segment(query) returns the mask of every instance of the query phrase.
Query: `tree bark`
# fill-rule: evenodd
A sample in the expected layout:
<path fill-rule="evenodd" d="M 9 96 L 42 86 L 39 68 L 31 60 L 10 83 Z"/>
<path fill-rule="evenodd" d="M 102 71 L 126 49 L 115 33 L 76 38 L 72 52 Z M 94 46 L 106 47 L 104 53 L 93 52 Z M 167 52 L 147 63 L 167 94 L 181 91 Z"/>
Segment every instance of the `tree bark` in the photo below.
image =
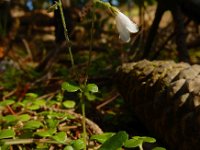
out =
<path fill-rule="evenodd" d="M 176 63 L 172 61 L 151 61 L 143 60 L 138 62 L 132 63 L 128 63 L 121 66 L 118 70 L 116 76 L 116 81 L 119 91 L 134 115 L 136 115 L 141 121 L 154 136 L 160 139 L 169 146 L 168 149 L 175 150 L 199 150 L 200 136 L 200 75 L 200 65 L 190 65 L 186 63 Z"/>

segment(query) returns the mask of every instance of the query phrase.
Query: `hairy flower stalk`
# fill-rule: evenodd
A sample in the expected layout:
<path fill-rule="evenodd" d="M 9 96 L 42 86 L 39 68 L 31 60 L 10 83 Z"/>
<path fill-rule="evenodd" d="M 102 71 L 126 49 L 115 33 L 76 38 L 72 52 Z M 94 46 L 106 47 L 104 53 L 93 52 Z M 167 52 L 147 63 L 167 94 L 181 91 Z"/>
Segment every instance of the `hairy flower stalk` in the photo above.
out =
<path fill-rule="evenodd" d="M 104 7 L 105 8 L 109 9 L 110 11 L 115 17 L 117 28 L 118 31 L 120 35 L 119 34 L 119 38 L 125 42 L 129 42 L 130 40 L 130 33 L 137 33 L 138 31 L 139 30 L 137 25 L 130 20 L 127 16 L 122 13 L 115 7 L 111 5 L 109 4 L 111 3 L 100 1 L 102 0 L 93 0 L 93 2 L 98 4 Z"/>
<path fill-rule="evenodd" d="M 129 42 L 130 40 L 130 33 L 134 33 L 138 32 L 138 26 L 134 23 L 125 15 L 118 10 L 116 11 L 115 12 L 115 17 L 117 29 L 119 33 L 119 38 L 125 42 Z"/>

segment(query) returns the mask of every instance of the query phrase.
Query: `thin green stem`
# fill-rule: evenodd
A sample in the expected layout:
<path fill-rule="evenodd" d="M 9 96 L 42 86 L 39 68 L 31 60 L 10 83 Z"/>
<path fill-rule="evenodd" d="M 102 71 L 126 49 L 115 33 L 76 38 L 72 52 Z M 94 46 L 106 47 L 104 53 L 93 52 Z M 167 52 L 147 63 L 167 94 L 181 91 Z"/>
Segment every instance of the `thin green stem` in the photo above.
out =
<path fill-rule="evenodd" d="M 95 13 L 94 1 L 92 1 L 92 11 L 91 12 L 92 16 L 91 20 L 92 19 L 91 25 L 90 36 L 90 46 L 89 51 L 88 62 L 85 75 L 86 75 L 85 78 L 84 86 L 86 86 L 88 80 L 88 76 L 89 70 L 91 63 L 92 53 L 94 41 L 94 35 L 93 37 L 94 33 L 93 35 L 94 31 L 94 27 Z"/>
<path fill-rule="evenodd" d="M 83 133 L 84 141 L 85 145 L 84 150 L 88 149 L 86 148 L 87 140 L 86 124 L 85 117 L 86 119 L 85 110 L 85 98 L 84 94 L 88 80 L 88 76 L 89 70 L 91 64 L 92 52 L 93 46 L 93 42 L 94 38 L 93 40 L 94 25 L 95 9 L 93 0 L 92 1 L 92 20 L 90 34 L 90 44 L 89 53 L 87 66 L 85 74 L 85 77 L 83 90 L 81 94 L 81 105 L 82 113 L 83 119 L 82 117 Z"/>
<path fill-rule="evenodd" d="M 35 142 L 42 143 L 57 144 L 61 144 L 59 142 L 48 139 L 4 139 L 0 141 L 2 143 L 6 145 L 13 145 L 26 144 L 37 143 Z M 71 142 L 69 141 L 65 142 L 67 143 Z"/>
<path fill-rule="evenodd" d="M 59 0 L 58 4 L 61 16 L 61 18 L 63 26 L 65 39 L 67 43 L 69 53 L 72 67 L 73 70 L 75 66 L 74 64 L 74 60 L 71 48 L 71 45 L 70 40 L 68 35 L 68 31 L 66 27 L 65 17 L 64 16 L 62 4 L 61 0 Z"/>
<path fill-rule="evenodd" d="M 92 53 L 93 45 L 93 41 L 94 23 L 94 18 L 95 16 L 94 11 L 95 13 L 94 6 L 94 0 L 91 0 L 92 4 L 92 19 L 90 39 L 90 47 L 89 51 L 88 62 L 86 70 L 84 83 L 83 88 L 83 90 L 81 92 L 81 96 L 80 98 L 81 102 L 82 118 L 83 134 L 84 144 L 85 142 L 84 150 L 88 149 L 87 148 L 87 140 L 86 123 L 85 106 L 85 98 L 84 94 L 86 87 L 88 79 L 88 75 L 89 69 L 91 62 Z M 74 68 L 74 63 L 73 54 L 72 54 L 70 42 L 67 29 L 66 26 L 64 15 L 63 11 L 62 4 L 61 0 L 59 0 L 58 4 L 61 16 L 63 26 L 64 30 L 64 35 L 66 40 L 68 44 L 68 48 L 70 56 L 72 67 L 73 70 Z"/>
<path fill-rule="evenodd" d="M 139 144 L 139 149 L 142 150 L 143 150 L 142 143 L 140 146 Z"/>
<path fill-rule="evenodd" d="M 85 107 L 85 100 L 84 91 L 82 91 L 81 94 L 81 99 L 80 97 L 81 101 L 81 105 L 82 115 L 83 116 L 82 119 L 83 135 L 84 145 L 84 150 L 88 149 L 87 148 L 87 135 L 86 126 L 86 122 Z"/>

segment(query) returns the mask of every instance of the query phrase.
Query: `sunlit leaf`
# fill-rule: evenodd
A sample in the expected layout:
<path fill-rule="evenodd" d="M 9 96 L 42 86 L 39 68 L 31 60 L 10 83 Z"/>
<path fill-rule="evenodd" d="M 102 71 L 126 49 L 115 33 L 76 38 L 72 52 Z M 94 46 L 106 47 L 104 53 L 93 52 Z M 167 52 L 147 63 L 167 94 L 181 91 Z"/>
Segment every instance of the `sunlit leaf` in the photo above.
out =
<path fill-rule="evenodd" d="M 39 121 L 35 120 L 31 120 L 31 121 L 26 122 L 23 128 L 26 129 L 32 129 L 32 130 L 40 128 L 40 127 L 44 125 Z"/>
<path fill-rule="evenodd" d="M 3 119 L 5 122 L 9 123 L 13 122 L 17 120 L 17 117 L 14 115 L 6 115 L 8 116 L 4 116 Z"/>
<path fill-rule="evenodd" d="M 143 141 L 138 139 L 130 139 L 126 141 L 124 145 L 126 148 L 132 148 L 137 147 L 141 145 L 142 145 Z"/>
<path fill-rule="evenodd" d="M 13 138 L 15 136 L 15 132 L 11 129 L 3 129 L 5 130 L 0 130 L 0 139 L 9 138 Z"/>
<path fill-rule="evenodd" d="M 26 121 L 30 120 L 31 116 L 27 114 L 23 114 L 19 116 L 18 115 L 18 120 L 22 121 Z"/>
<path fill-rule="evenodd" d="M 38 97 L 39 96 L 35 93 L 27 93 L 26 96 L 27 97 L 34 99 Z"/>
<path fill-rule="evenodd" d="M 156 139 L 151 137 L 142 137 L 144 142 L 151 143 L 155 143 L 156 141 Z"/>
<path fill-rule="evenodd" d="M 63 102 L 64 107 L 69 108 L 74 108 L 76 104 L 75 101 L 69 100 L 67 100 Z"/>
<path fill-rule="evenodd" d="M 10 150 L 10 145 L 1 145 L 0 148 L 0 150 Z"/>
<path fill-rule="evenodd" d="M 156 139 L 151 137 L 141 136 L 135 136 L 131 138 L 138 140 L 142 140 L 144 142 L 151 143 L 155 143 L 156 141 Z"/>
<path fill-rule="evenodd" d="M 115 134 L 116 133 L 110 133 L 109 132 L 105 133 L 96 135 L 92 135 L 90 139 L 93 140 L 95 140 L 99 142 L 99 143 L 103 143 Z"/>
<path fill-rule="evenodd" d="M 63 95 L 60 91 L 56 96 L 56 100 L 60 102 L 63 100 Z"/>
<path fill-rule="evenodd" d="M 7 106 L 12 104 L 16 102 L 13 100 L 5 100 L 0 102 L 0 106 Z"/>
<path fill-rule="evenodd" d="M 34 101 L 35 106 L 36 105 L 43 106 L 46 104 L 46 101 L 43 99 L 38 99 Z"/>
<path fill-rule="evenodd" d="M 37 135 L 41 137 L 49 137 L 53 135 L 56 131 L 56 129 L 51 129 L 47 130 L 43 130 L 35 132 L 34 135 Z"/>
<path fill-rule="evenodd" d="M 55 135 L 51 137 L 53 138 L 53 139 L 60 143 L 65 143 L 67 139 L 67 136 L 65 132 L 60 132 Z"/>
<path fill-rule="evenodd" d="M 36 135 L 37 135 L 41 137 L 49 137 L 53 135 L 48 131 L 39 131 L 33 134 Z"/>
<path fill-rule="evenodd" d="M 72 146 L 68 145 L 70 146 L 67 146 L 63 149 L 66 150 L 75 150 Z"/>
<path fill-rule="evenodd" d="M 125 131 L 122 131 L 118 132 L 118 133 L 114 135 L 102 144 L 102 146 L 98 149 L 101 150 L 115 150 L 123 146 L 124 142 L 128 139 L 128 135 Z"/>
<path fill-rule="evenodd" d="M 87 100 L 92 101 L 94 101 L 96 98 L 97 97 L 93 94 L 88 92 L 84 92 L 85 97 L 86 95 Z"/>
<path fill-rule="evenodd" d="M 83 149 L 85 145 L 84 146 L 84 142 L 83 139 L 79 139 L 72 141 L 72 143 L 71 144 L 75 150 L 79 150 Z"/>
<path fill-rule="evenodd" d="M 47 119 L 46 121 L 49 128 L 56 128 L 59 123 L 60 122 L 56 119 Z"/>
<path fill-rule="evenodd" d="M 87 87 L 87 91 L 89 91 L 93 93 L 99 92 L 98 91 L 98 86 L 97 85 L 92 83 L 93 84 L 87 84 L 86 89 Z"/>
<path fill-rule="evenodd" d="M 27 106 L 27 109 L 33 110 L 37 110 L 40 109 L 40 106 L 35 104 L 33 105 Z"/>
<path fill-rule="evenodd" d="M 80 87 L 76 85 L 71 84 L 67 82 L 63 82 L 62 85 L 62 89 L 67 91 L 68 92 L 75 92 L 81 89 L 80 88 Z"/>

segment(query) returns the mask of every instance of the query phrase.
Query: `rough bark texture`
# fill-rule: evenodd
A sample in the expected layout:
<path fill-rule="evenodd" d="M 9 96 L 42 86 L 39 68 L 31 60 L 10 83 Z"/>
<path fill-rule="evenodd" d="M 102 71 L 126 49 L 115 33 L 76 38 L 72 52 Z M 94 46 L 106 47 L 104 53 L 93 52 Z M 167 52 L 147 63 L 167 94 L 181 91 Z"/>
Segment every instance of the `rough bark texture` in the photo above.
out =
<path fill-rule="evenodd" d="M 118 69 L 116 77 L 119 91 L 124 98 L 128 105 L 132 110 L 135 115 L 145 124 L 148 129 L 169 146 L 169 149 L 174 150 L 200 150 L 200 65 L 190 65 L 186 63 L 176 63 L 172 61 L 151 61 L 143 60 L 138 62 L 132 63 L 128 63 L 123 65 Z"/>

